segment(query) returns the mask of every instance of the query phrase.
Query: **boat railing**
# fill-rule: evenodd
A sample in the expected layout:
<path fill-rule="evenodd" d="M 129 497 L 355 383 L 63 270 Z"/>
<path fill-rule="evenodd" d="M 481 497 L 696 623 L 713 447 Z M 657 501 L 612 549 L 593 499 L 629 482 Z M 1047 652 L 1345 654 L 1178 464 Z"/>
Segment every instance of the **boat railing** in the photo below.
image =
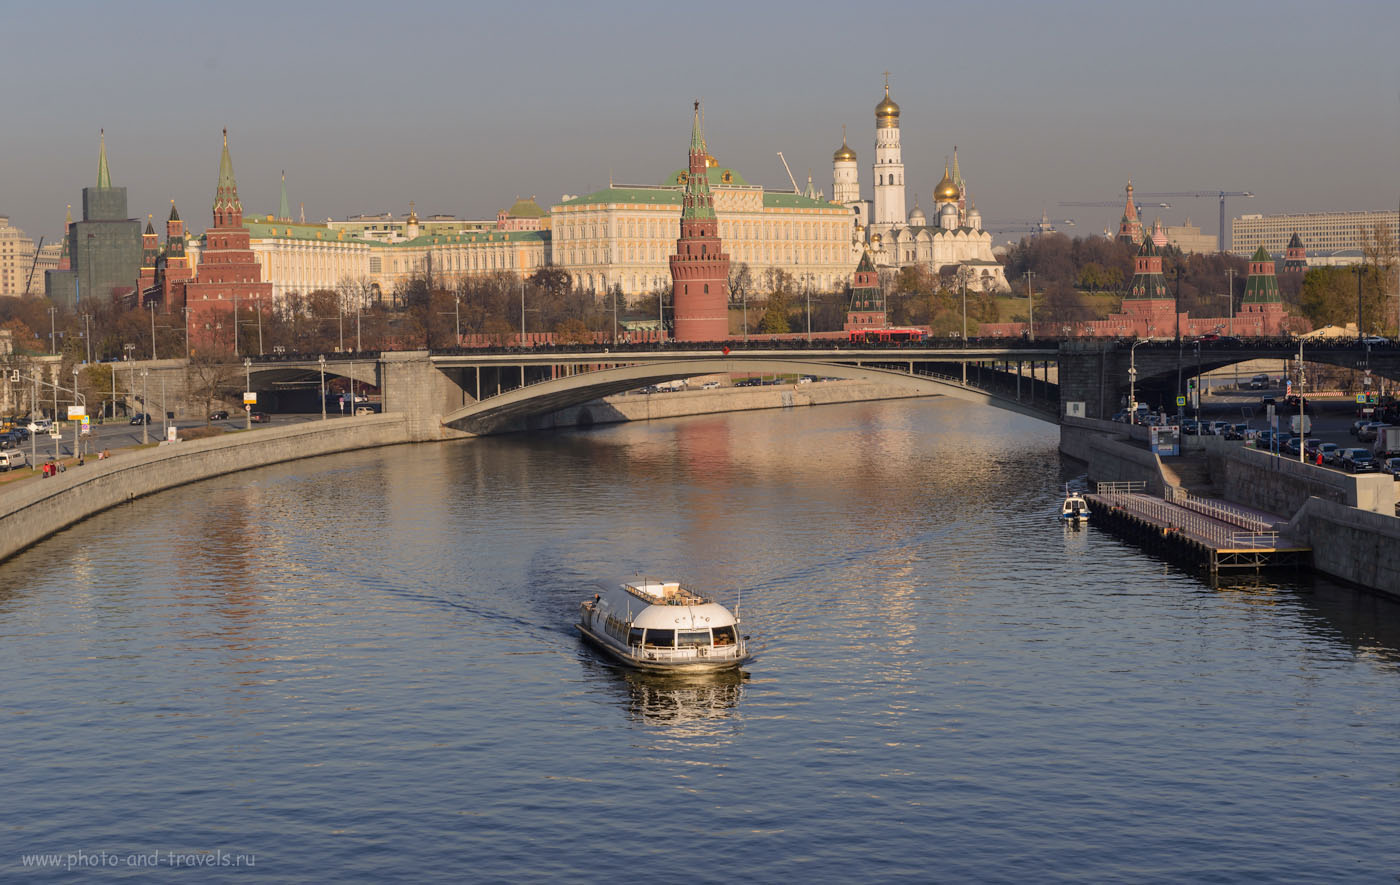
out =
<path fill-rule="evenodd" d="M 726 660 L 744 657 L 744 643 L 740 641 L 729 645 L 719 646 L 691 646 L 670 648 L 645 646 L 628 646 L 628 654 L 633 658 L 640 661 L 675 662 L 684 661 Z"/>

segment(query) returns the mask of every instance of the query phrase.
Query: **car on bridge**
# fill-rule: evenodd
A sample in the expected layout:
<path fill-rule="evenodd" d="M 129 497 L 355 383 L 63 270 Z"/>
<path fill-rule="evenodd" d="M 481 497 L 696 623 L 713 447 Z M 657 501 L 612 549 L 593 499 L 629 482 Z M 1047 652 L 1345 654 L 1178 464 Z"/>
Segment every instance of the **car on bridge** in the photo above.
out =
<path fill-rule="evenodd" d="M 1266 374 L 1256 374 L 1250 381 L 1248 385 L 1249 389 L 1258 390 L 1267 389 L 1270 385 L 1270 377 Z"/>

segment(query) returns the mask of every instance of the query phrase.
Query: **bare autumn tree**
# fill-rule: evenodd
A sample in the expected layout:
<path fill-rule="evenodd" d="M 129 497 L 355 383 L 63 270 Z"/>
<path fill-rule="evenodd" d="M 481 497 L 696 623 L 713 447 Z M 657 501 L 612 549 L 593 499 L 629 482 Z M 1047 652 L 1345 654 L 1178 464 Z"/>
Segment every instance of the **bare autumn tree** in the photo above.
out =
<path fill-rule="evenodd" d="M 1395 287 L 1393 282 L 1400 262 L 1395 238 L 1389 226 L 1384 224 L 1378 224 L 1364 233 L 1363 250 L 1364 261 L 1368 270 L 1365 285 L 1367 290 L 1366 294 L 1374 303 L 1377 316 L 1370 328 L 1377 332 L 1383 331 L 1400 335 L 1400 288 Z M 1395 300 L 1389 296 L 1393 288 L 1396 292 Z M 1392 326 L 1390 322 L 1393 317 L 1398 325 Z"/>
<path fill-rule="evenodd" d="M 207 424 L 215 403 L 235 396 L 239 392 L 241 380 L 238 364 L 221 354 L 211 353 L 192 355 L 186 369 L 187 388 L 191 397 L 203 401 Z"/>

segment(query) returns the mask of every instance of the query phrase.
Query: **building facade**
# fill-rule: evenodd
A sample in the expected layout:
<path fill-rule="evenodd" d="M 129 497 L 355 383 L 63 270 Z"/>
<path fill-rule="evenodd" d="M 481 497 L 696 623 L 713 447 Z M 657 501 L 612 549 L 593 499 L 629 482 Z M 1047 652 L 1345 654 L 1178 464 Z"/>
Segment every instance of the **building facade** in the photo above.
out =
<path fill-rule="evenodd" d="M 619 286 L 624 296 L 634 297 L 672 288 L 669 261 L 682 208 L 688 170 L 679 170 L 661 185 L 617 186 L 563 200 L 551 208 L 550 263 L 568 273 L 577 289 L 601 293 Z M 757 283 L 770 268 L 789 273 L 798 284 L 826 291 L 843 286 L 851 274 L 856 256 L 852 249 L 855 217 L 842 205 L 787 192 L 771 192 L 749 183 L 736 170 L 721 167 L 712 153 L 708 153 L 705 172 L 721 239 L 733 263 L 747 263 Z"/>
<path fill-rule="evenodd" d="M 28 291 L 31 271 L 35 263 L 35 242 L 19 228 L 11 225 L 8 217 L 0 214 L 0 297 L 16 297 L 24 294 Z"/>
<path fill-rule="evenodd" d="M 112 300 L 126 298 L 137 289 L 142 259 L 141 227 L 137 219 L 127 218 L 127 194 L 125 188 L 112 186 L 103 133 L 101 137 L 97 186 L 82 189 L 82 220 L 69 225 L 66 236 L 71 269 L 50 271 L 45 274 L 45 292 L 48 297 L 70 308 L 77 308 L 86 299 Z"/>
<path fill-rule="evenodd" d="M 1400 211 L 1362 211 L 1358 212 L 1325 212 L 1273 215 L 1249 214 L 1234 218 L 1232 225 L 1231 252 L 1243 256 L 1250 255 L 1261 245 L 1272 255 L 1284 253 L 1291 236 L 1298 235 L 1311 255 L 1327 254 L 1343 250 L 1364 250 L 1368 236 L 1379 227 L 1388 228 L 1393 242 L 1400 243 Z"/>

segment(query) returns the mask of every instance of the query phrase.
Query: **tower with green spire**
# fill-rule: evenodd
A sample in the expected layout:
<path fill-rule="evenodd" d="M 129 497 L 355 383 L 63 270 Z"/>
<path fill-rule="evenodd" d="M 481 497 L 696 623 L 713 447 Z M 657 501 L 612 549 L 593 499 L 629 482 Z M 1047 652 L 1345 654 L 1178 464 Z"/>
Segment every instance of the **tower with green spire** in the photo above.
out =
<path fill-rule="evenodd" d="M 670 268 L 673 279 L 674 336 L 677 341 L 719 341 L 728 338 L 728 274 L 730 258 L 722 249 L 708 176 L 709 154 L 702 130 L 699 104 L 696 100 L 680 221 L 680 235 L 676 244 L 676 251 L 670 258 Z"/>
<path fill-rule="evenodd" d="M 171 308 L 187 307 L 193 343 L 202 352 L 210 350 L 227 353 L 233 350 L 236 337 L 232 332 L 239 317 L 246 321 L 271 307 L 271 283 L 263 281 L 261 268 L 251 247 L 251 233 L 242 223 L 242 210 L 228 146 L 227 130 L 224 130 L 222 152 L 213 210 L 214 225 L 207 230 L 195 278 L 171 293 Z"/>
<path fill-rule="evenodd" d="M 124 187 L 113 186 L 105 143 L 105 131 L 100 131 L 97 185 L 82 188 L 82 220 L 68 224 L 65 243 L 69 268 L 45 272 L 45 294 L 56 302 L 71 307 L 90 301 L 106 304 L 115 298 L 127 298 L 137 291 L 140 282 L 143 257 L 142 229 L 139 220 L 127 218 L 127 193 Z"/>
<path fill-rule="evenodd" d="M 883 328 L 888 325 L 885 299 L 879 284 L 878 275 L 869 252 L 865 251 L 852 278 L 851 303 L 844 328 L 847 332 Z"/>

